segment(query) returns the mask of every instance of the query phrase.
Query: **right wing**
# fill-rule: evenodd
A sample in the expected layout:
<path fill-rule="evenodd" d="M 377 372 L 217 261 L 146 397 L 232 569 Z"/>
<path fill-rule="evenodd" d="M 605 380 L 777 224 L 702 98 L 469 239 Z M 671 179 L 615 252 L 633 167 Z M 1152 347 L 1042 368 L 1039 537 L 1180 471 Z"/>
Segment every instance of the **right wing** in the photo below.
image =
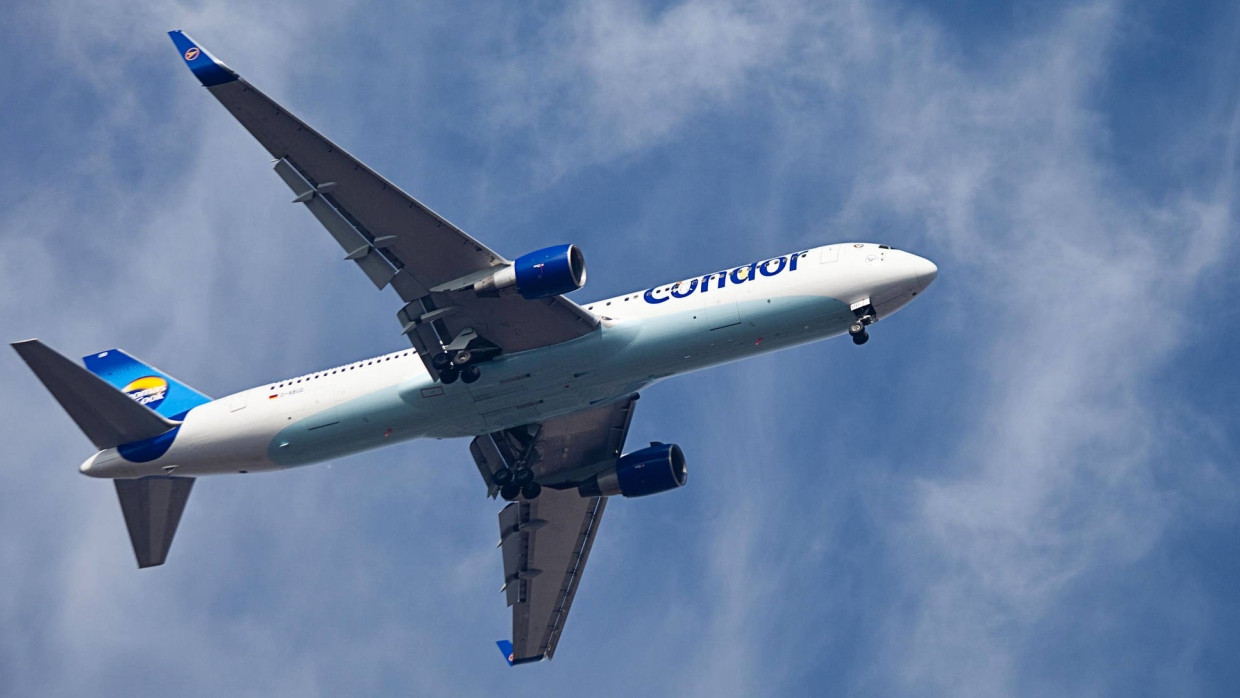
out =
<path fill-rule="evenodd" d="M 223 64 L 179 30 L 169 33 L 191 71 L 276 160 L 275 171 L 295 193 L 294 202 L 303 203 L 378 288 L 391 285 L 406 304 L 399 316 L 403 329 L 430 369 L 430 357 L 469 328 L 507 353 L 551 345 L 587 334 L 598 326 L 598 318 L 561 295 L 532 301 L 515 294 L 486 299 L 459 289 L 511 263 L 422 204 L 297 118 Z"/>
<path fill-rule="evenodd" d="M 491 474 L 522 459 L 534 471 L 537 481 L 546 485 L 539 496 L 531 501 L 522 497 L 506 506 L 499 515 L 507 603 L 513 610 L 513 627 L 509 661 L 514 664 L 552 658 L 560 638 L 605 508 L 607 497 L 582 497 L 573 484 L 615 463 L 623 447 L 637 395 L 619 402 L 537 424 L 476 437 L 470 449 L 493 497 L 497 490 L 491 482 Z"/>

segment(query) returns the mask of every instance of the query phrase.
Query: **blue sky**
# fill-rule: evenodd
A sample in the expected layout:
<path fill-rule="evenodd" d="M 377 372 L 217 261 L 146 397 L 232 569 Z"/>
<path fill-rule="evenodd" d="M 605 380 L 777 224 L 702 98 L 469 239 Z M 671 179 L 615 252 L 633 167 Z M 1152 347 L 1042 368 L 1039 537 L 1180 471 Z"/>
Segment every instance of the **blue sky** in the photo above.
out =
<path fill-rule="evenodd" d="M 72 356 L 120 345 L 213 396 L 401 347 L 394 296 L 375 292 L 272 173 L 266 155 L 184 69 L 164 31 L 182 27 L 243 75 L 422 201 L 509 257 L 559 241 L 582 245 L 591 264 L 586 301 L 804 246 L 857 239 L 885 242 L 934 259 L 942 271 L 931 293 L 875 329 L 864 349 L 838 339 L 676 379 L 644 393 L 629 442 L 678 441 L 691 459 L 688 488 L 611 505 L 555 661 L 509 671 L 492 643 L 508 633 L 495 515 L 462 441 L 418 442 L 291 472 L 200 480 L 166 567 L 137 571 L 112 488 L 75 472 L 91 447 L 15 356 L 0 362 L 0 430 L 11 455 L 0 470 L 0 695 L 338 695 L 342 694 L 577 695 L 589 684 L 601 695 L 1229 695 L 1239 682 L 1240 552 L 1236 344 L 1236 162 L 1240 123 L 1240 15 L 1231 3 L 982 3 L 736 2 L 523 4 L 307 2 L 299 3 L 87 2 L 18 4 L 0 29 L 4 164 L 0 165 L 0 324 L 8 341 L 37 336 Z"/>

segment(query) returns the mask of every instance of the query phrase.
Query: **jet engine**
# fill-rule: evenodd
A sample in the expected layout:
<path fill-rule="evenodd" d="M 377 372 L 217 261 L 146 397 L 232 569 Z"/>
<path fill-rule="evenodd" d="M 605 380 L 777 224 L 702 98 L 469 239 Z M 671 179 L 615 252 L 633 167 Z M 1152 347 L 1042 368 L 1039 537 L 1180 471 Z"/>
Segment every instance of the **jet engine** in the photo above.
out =
<path fill-rule="evenodd" d="M 619 495 L 635 497 L 658 493 L 683 486 L 687 480 L 686 460 L 679 445 L 654 442 L 648 447 L 622 456 L 614 466 L 594 476 L 578 487 L 582 496 Z"/>
<path fill-rule="evenodd" d="M 569 243 L 541 249 L 519 257 L 512 265 L 505 267 L 491 276 L 474 284 L 474 291 L 483 296 L 493 296 L 514 291 L 527 299 L 537 299 L 561 295 L 581 288 L 586 280 L 586 270 L 583 252 L 576 246 Z"/>

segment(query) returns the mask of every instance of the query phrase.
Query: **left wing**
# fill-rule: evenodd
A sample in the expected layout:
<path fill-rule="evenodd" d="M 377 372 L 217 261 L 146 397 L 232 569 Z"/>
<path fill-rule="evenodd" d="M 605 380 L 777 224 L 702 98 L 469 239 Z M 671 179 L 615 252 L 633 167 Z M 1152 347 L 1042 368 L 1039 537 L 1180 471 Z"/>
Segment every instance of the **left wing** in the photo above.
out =
<path fill-rule="evenodd" d="M 499 517 L 507 602 L 513 611 L 512 663 L 516 664 L 552 658 L 561 635 L 607 501 L 606 497 L 582 497 L 574 490 L 547 490 L 536 499 L 514 501 L 502 510 Z"/>
<path fill-rule="evenodd" d="M 275 171 L 295 193 L 294 203 L 303 203 L 379 289 L 391 285 L 406 304 L 399 316 L 403 332 L 408 335 L 430 370 L 430 357 L 469 329 L 507 353 L 556 344 L 587 334 L 598 326 L 598 318 L 561 295 L 533 301 L 514 294 L 487 299 L 459 288 L 512 264 L 404 192 L 296 117 L 224 65 L 180 30 L 169 34 L 192 72 L 276 160 Z"/>
<path fill-rule="evenodd" d="M 621 453 L 637 395 L 616 403 L 536 424 L 477 437 L 471 444 L 471 451 L 493 497 L 497 490 L 491 482 L 491 473 L 522 461 L 534 471 L 537 481 L 546 485 L 536 499 L 519 498 L 500 511 L 499 520 L 507 602 L 513 610 L 512 641 L 499 643 L 513 665 L 553 657 L 592 546 L 608 498 L 581 496 L 573 484 L 615 463 Z"/>

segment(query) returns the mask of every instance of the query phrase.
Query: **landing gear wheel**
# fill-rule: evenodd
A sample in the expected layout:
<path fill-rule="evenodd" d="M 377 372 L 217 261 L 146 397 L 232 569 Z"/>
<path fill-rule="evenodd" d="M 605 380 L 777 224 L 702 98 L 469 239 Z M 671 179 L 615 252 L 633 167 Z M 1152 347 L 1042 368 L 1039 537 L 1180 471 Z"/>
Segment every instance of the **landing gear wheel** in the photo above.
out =
<path fill-rule="evenodd" d="M 491 478 L 493 483 L 498 486 L 504 487 L 512 483 L 514 475 L 512 470 L 508 468 L 501 468 L 501 469 L 493 473 Z"/>
<path fill-rule="evenodd" d="M 853 334 L 852 337 L 854 344 L 859 346 L 865 344 L 869 340 L 869 336 L 867 332 L 863 330 L 859 333 Z"/>
<path fill-rule="evenodd" d="M 440 352 L 431 359 L 432 367 L 437 370 L 441 371 L 451 366 L 452 361 L 450 355 L 445 352 Z"/>
<path fill-rule="evenodd" d="M 480 369 L 474 365 L 468 365 L 460 369 L 460 375 L 461 379 L 464 383 L 469 384 L 476 382 L 480 377 Z"/>
<path fill-rule="evenodd" d="M 537 498 L 541 492 L 542 487 L 538 482 L 530 482 L 521 487 L 521 495 L 528 500 L 532 500 Z"/>
<path fill-rule="evenodd" d="M 532 482 L 534 477 L 532 471 L 528 468 L 520 468 L 514 473 L 513 484 L 519 486 L 523 486 Z"/>
<path fill-rule="evenodd" d="M 459 371 L 453 367 L 440 371 L 440 381 L 445 385 L 451 384 L 455 382 L 459 376 Z"/>
<path fill-rule="evenodd" d="M 510 484 L 501 488 L 500 495 L 505 501 L 513 501 L 521 494 L 521 487 Z"/>
<path fill-rule="evenodd" d="M 849 329 L 849 334 L 855 337 L 856 336 L 865 332 L 865 325 L 860 319 L 852 323 Z"/>
<path fill-rule="evenodd" d="M 457 366 L 463 366 L 469 364 L 473 354 L 468 350 L 459 350 L 452 358 L 452 363 Z"/>

